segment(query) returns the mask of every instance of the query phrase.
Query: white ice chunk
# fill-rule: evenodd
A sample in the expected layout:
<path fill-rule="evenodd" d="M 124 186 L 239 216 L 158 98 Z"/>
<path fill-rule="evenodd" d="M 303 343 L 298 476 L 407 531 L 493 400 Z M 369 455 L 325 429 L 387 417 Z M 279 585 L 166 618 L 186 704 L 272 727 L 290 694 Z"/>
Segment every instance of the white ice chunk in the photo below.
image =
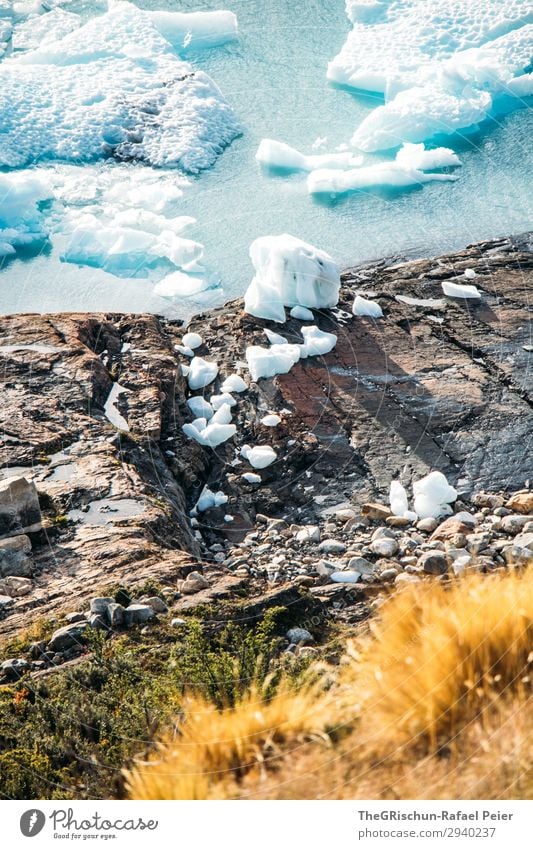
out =
<path fill-rule="evenodd" d="M 456 167 L 462 164 L 459 158 L 450 148 L 440 147 L 433 149 L 426 149 L 423 143 L 417 144 L 412 144 L 408 143 L 403 145 L 396 155 L 396 162 L 403 167 L 417 169 L 423 171 L 429 171 L 440 168 L 447 167 Z"/>
<path fill-rule="evenodd" d="M 203 340 L 201 336 L 197 333 L 191 332 L 187 332 L 182 338 L 182 344 L 194 350 L 195 349 L 201 346 Z"/>
<path fill-rule="evenodd" d="M 475 270 L 471 268 L 466 268 L 463 273 L 465 278 L 469 279 L 473 279 L 477 276 Z"/>
<path fill-rule="evenodd" d="M 223 393 L 230 393 L 232 392 L 241 393 L 247 390 L 248 386 L 242 377 L 236 374 L 232 374 L 225 379 L 221 385 L 221 389 Z"/>
<path fill-rule="evenodd" d="M 108 396 L 104 405 L 104 413 L 109 422 L 119 429 L 125 431 L 129 431 L 130 429 L 127 421 L 119 412 L 116 406 L 116 403 L 120 395 L 131 391 L 115 382 L 112 386 Z"/>
<path fill-rule="evenodd" d="M 454 181 L 458 178 L 453 174 L 441 173 L 428 173 L 412 168 L 406 168 L 393 161 L 380 163 L 343 172 L 324 169 L 311 172 L 307 179 L 307 189 L 312 194 L 341 194 L 366 188 L 379 187 L 406 188 L 433 181 Z"/>
<path fill-rule="evenodd" d="M 395 300 L 402 303 L 412 306 L 416 306 L 432 308 L 441 308 L 445 306 L 445 301 L 441 299 L 423 299 L 400 295 L 395 295 Z"/>
<path fill-rule="evenodd" d="M 194 357 L 194 352 L 191 348 L 181 345 L 175 345 L 174 348 L 177 352 L 181 353 L 181 354 L 190 358 Z"/>
<path fill-rule="evenodd" d="M 242 448 L 240 453 L 250 464 L 253 468 L 262 469 L 272 464 L 278 456 L 271 446 L 257 446 L 251 447 L 245 444 Z"/>
<path fill-rule="evenodd" d="M 194 277 L 182 271 L 176 271 L 169 274 L 154 286 L 154 294 L 164 297 L 192 297 L 204 291 L 210 287 L 210 281 L 204 277 Z"/>
<path fill-rule="evenodd" d="M 205 417 L 205 419 L 210 420 L 213 415 L 213 408 L 209 402 L 200 396 L 193 396 L 187 400 L 187 405 L 195 417 Z"/>
<path fill-rule="evenodd" d="M 312 311 L 303 306 L 297 305 L 290 310 L 290 316 L 298 320 L 305 321 L 309 321 L 314 320 L 314 315 Z"/>
<path fill-rule="evenodd" d="M 180 12 L 154 11 L 148 13 L 152 21 L 163 37 L 178 49 L 196 50 L 219 46 L 238 39 L 238 28 L 236 16 L 231 11 L 220 10 L 222 11 L 184 13 Z"/>
<path fill-rule="evenodd" d="M 250 484 L 261 484 L 262 480 L 259 474 L 251 473 L 245 473 L 240 476 Z"/>
<path fill-rule="evenodd" d="M 300 328 L 304 339 L 304 343 L 301 347 L 300 355 L 302 358 L 320 355 L 324 355 L 330 352 L 335 346 L 337 342 L 337 335 L 322 331 L 315 325 L 311 326 L 307 325 Z"/>
<path fill-rule="evenodd" d="M 421 519 L 432 517 L 437 518 L 444 515 L 450 514 L 452 511 L 449 504 L 457 499 L 457 492 L 455 488 L 448 484 L 445 475 L 437 471 L 430 473 L 423 478 L 413 483 L 414 503 L 414 510 Z"/>
<path fill-rule="evenodd" d="M 278 425 L 282 421 L 281 417 L 275 414 L 268 414 L 261 419 L 261 424 L 268 427 L 274 427 Z"/>
<path fill-rule="evenodd" d="M 364 158 L 351 152 L 326 154 L 305 155 L 287 144 L 266 138 L 261 141 L 255 157 L 260 163 L 288 171 L 309 171 L 319 168 L 343 169 L 360 165 Z"/>
<path fill-rule="evenodd" d="M 210 400 L 213 410 L 217 411 L 224 405 L 231 407 L 235 406 L 237 402 L 230 393 L 224 392 L 223 393 L 216 395 L 211 396 Z"/>
<path fill-rule="evenodd" d="M 250 247 L 250 254 L 256 273 L 245 295 L 245 311 L 255 316 L 279 322 L 285 322 L 285 313 L 284 306 L 293 307 L 298 305 L 315 308 L 332 308 L 338 303 L 340 284 L 340 275 L 338 267 L 327 253 L 288 234 L 277 236 L 268 236 L 256 239 Z"/>
<path fill-rule="evenodd" d="M 264 328 L 264 332 L 267 337 L 268 341 L 273 345 L 280 344 L 288 344 L 288 340 L 280 334 L 274 332 L 267 328 Z"/>
<path fill-rule="evenodd" d="M 442 287 L 444 294 L 448 297 L 466 299 L 481 299 L 481 294 L 475 285 L 463 284 L 455 283 L 448 280 L 442 282 Z"/>
<path fill-rule="evenodd" d="M 235 436 L 237 429 L 235 425 L 222 423 L 212 422 L 202 431 L 201 435 L 206 446 L 214 448 Z"/>
<path fill-rule="evenodd" d="M 231 407 L 229 403 L 224 403 L 217 409 L 213 416 L 211 422 L 219 424 L 230 424 L 232 419 Z"/>
<path fill-rule="evenodd" d="M 208 509 L 213 507 L 217 507 L 228 502 L 228 496 L 221 491 L 213 492 L 205 485 L 195 506 L 195 509 L 199 512 L 203 512 Z"/>
<path fill-rule="evenodd" d="M 189 386 L 191 390 L 201 389 L 210 384 L 216 377 L 218 373 L 218 367 L 217 363 L 211 361 L 207 361 L 200 357 L 196 356 L 190 361 L 190 371 L 188 377 Z"/>
<path fill-rule="evenodd" d="M 365 316 L 375 318 L 379 318 L 383 317 L 383 312 L 379 304 L 371 300 L 365 298 L 359 295 L 356 295 L 352 308 L 353 315 L 358 316 Z"/>
<path fill-rule="evenodd" d="M 14 254 L 18 248 L 41 242 L 47 238 L 48 232 L 43 216 L 39 208 L 41 203 L 52 198 L 53 194 L 52 188 L 44 180 L 32 173 L 19 173 L 9 174 L 0 172 L 0 255 L 8 256 Z"/>
<path fill-rule="evenodd" d="M 246 358 L 252 378 L 256 383 L 261 378 L 266 378 L 273 377 L 279 374 L 287 374 L 300 357 L 301 350 L 301 346 L 288 344 L 274 344 L 269 349 L 258 346 L 249 346 L 246 350 Z"/>
<path fill-rule="evenodd" d="M 389 500 L 391 511 L 395 516 L 404 517 L 409 512 L 408 497 L 405 488 L 397 481 L 392 481 L 390 487 Z"/>

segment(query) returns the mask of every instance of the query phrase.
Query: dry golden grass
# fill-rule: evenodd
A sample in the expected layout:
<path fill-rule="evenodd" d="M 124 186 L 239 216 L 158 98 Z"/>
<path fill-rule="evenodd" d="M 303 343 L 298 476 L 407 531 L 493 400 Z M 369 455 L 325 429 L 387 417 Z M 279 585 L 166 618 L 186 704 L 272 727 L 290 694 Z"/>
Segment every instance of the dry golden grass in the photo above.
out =
<path fill-rule="evenodd" d="M 533 660 L 533 574 L 532 570 L 473 576 L 447 587 L 435 582 L 408 586 L 382 607 L 369 639 L 349 645 L 331 687 L 315 682 L 295 691 L 287 685 L 267 704 L 254 691 L 233 709 L 221 712 L 197 698 L 188 702 L 178 736 L 164 739 L 147 762 L 135 765 L 126 775 L 129 797 L 144 799 L 257 798 L 530 798 L 533 793 L 533 726 L 529 670 Z"/>

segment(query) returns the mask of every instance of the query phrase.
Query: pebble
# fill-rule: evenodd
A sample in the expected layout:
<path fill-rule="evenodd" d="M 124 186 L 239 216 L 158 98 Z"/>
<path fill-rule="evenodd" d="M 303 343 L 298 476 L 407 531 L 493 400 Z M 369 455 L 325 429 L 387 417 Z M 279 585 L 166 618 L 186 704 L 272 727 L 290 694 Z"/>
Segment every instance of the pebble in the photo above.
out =
<path fill-rule="evenodd" d="M 420 520 L 416 524 L 417 529 L 426 533 L 430 533 L 434 532 L 437 528 L 439 524 L 438 520 L 432 517 L 430 517 Z"/>
<path fill-rule="evenodd" d="M 333 572 L 330 576 L 330 580 L 336 583 L 349 583 L 353 584 L 359 582 L 361 578 L 361 573 L 354 571 L 339 571 L 337 572 Z"/>
<path fill-rule="evenodd" d="M 439 551 L 426 551 L 418 559 L 417 564 L 426 574 L 437 575 L 444 574 L 448 569 L 448 563 L 445 554 Z"/>
<path fill-rule="evenodd" d="M 327 539 L 322 541 L 318 547 L 320 552 L 328 554 L 341 554 L 345 552 L 347 547 L 345 543 L 334 539 Z"/>
<path fill-rule="evenodd" d="M 296 541 L 302 543 L 316 543 L 320 542 L 320 530 L 318 526 L 311 525 L 303 528 L 296 533 L 295 536 Z"/>
<path fill-rule="evenodd" d="M 373 553 L 383 557 L 393 557 L 398 552 L 399 548 L 397 540 L 384 537 L 376 539 L 372 542 L 370 547 Z"/>

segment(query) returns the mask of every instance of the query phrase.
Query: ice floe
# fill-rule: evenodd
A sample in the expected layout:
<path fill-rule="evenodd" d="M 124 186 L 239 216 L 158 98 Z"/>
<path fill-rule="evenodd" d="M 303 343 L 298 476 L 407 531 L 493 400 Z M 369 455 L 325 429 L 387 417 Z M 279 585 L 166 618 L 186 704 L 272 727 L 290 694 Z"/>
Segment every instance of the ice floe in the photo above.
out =
<path fill-rule="evenodd" d="M 359 295 L 356 295 L 352 308 L 353 315 L 358 316 L 365 316 L 375 318 L 379 318 L 383 317 L 383 312 L 379 304 L 374 301 L 365 298 Z"/>
<path fill-rule="evenodd" d="M 151 11 L 147 13 L 161 35 L 179 51 L 200 50 L 222 45 L 238 39 L 238 25 L 236 15 L 230 11 L 222 10 L 206 12 L 185 12 Z"/>
<path fill-rule="evenodd" d="M 526 79 L 531 60 L 531 6 L 527 0 L 392 0 L 381 3 L 347 2 L 347 12 L 354 25 L 342 50 L 328 67 L 328 78 L 340 84 L 367 91 L 384 93 L 386 102 L 366 116 L 352 138 L 352 145 L 364 151 L 384 150 L 406 142 L 419 142 L 441 135 L 475 129 L 490 113 L 495 99 L 503 95 L 515 100 L 506 104 L 505 109 L 522 107 L 521 97 L 532 92 Z"/>
<path fill-rule="evenodd" d="M 119 159 L 140 160 L 160 166 L 171 165 L 195 173 L 210 165 L 240 131 L 234 113 L 211 78 L 178 57 L 172 44 L 161 34 L 151 15 L 122 0 L 115 0 L 104 14 L 96 16 L 58 40 L 42 43 L 36 48 L 4 59 L 0 66 L 0 113 L 2 117 L 2 133 L 0 137 L 0 165 L 15 167 L 45 159 L 89 161 L 111 155 Z"/>
<path fill-rule="evenodd" d="M 316 308 L 332 308 L 338 303 L 340 284 L 340 273 L 337 265 L 327 253 L 305 242 L 288 234 L 277 236 L 268 236 L 255 239 L 250 248 L 250 255 L 256 273 L 245 295 L 245 311 L 253 315 L 282 323 L 285 322 L 285 306 L 289 307 L 300 306 Z"/>
<path fill-rule="evenodd" d="M 285 143 L 266 138 L 261 141 L 255 157 L 260 163 L 286 171 L 311 171 L 318 168 L 344 169 L 362 164 L 363 157 L 350 151 L 337 153 L 305 155 Z"/>
<path fill-rule="evenodd" d="M 31 246 L 44 241 L 49 234 L 39 205 L 52 198 L 53 192 L 46 180 L 33 173 L 0 173 L 0 257 L 14 255 L 18 249 Z"/>
<path fill-rule="evenodd" d="M 401 166 L 397 161 L 378 163 L 356 169 L 341 171 L 326 169 L 320 169 L 309 174 L 307 180 L 307 187 L 310 194 L 343 194 L 362 189 L 379 187 L 406 188 L 424 184 L 432 181 L 449 182 L 454 181 L 458 178 L 454 174 L 442 173 L 427 173 L 414 168 Z"/>

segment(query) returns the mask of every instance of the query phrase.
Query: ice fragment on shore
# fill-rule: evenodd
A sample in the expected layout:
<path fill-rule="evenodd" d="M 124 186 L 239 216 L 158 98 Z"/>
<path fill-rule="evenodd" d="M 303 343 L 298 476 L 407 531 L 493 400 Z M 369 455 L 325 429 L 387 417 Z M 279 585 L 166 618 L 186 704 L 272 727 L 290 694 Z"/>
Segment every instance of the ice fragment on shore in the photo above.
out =
<path fill-rule="evenodd" d="M 335 347 L 338 337 L 334 334 L 322 331 L 315 325 L 311 326 L 307 325 L 300 328 L 304 339 L 304 344 L 300 346 L 300 358 L 304 358 L 314 356 L 327 354 Z"/>
<path fill-rule="evenodd" d="M 240 476 L 249 483 L 252 484 L 258 484 L 262 482 L 260 475 L 253 473 L 245 473 Z"/>
<path fill-rule="evenodd" d="M 375 318 L 379 318 L 383 317 L 383 313 L 379 304 L 356 294 L 352 308 L 352 313 L 356 316 L 363 316 Z"/>
<path fill-rule="evenodd" d="M 456 500 L 458 494 L 455 488 L 448 484 L 447 480 L 444 474 L 437 471 L 433 471 L 421 479 L 413 483 L 414 503 L 414 510 L 421 519 L 430 517 L 437 518 L 443 515 L 451 514 L 452 511 L 449 505 Z"/>
<path fill-rule="evenodd" d="M 228 502 L 228 496 L 221 491 L 214 492 L 205 485 L 195 506 L 195 510 L 199 512 L 203 512 L 208 509 L 213 507 L 217 507 Z"/>
<path fill-rule="evenodd" d="M 194 350 L 202 345 L 202 337 L 197 333 L 191 332 L 187 332 L 182 338 L 182 344 Z"/>
<path fill-rule="evenodd" d="M 309 309 L 305 307 L 299 305 L 294 307 L 290 311 L 290 315 L 294 318 L 303 321 L 314 320 L 314 316 L 313 312 Z"/>
<path fill-rule="evenodd" d="M 215 362 L 207 361 L 200 357 L 196 356 L 191 360 L 189 368 L 188 381 L 190 389 L 194 390 L 203 388 L 211 383 L 216 377 L 218 373 L 218 366 Z"/>
<path fill-rule="evenodd" d="M 447 297 L 467 299 L 481 299 L 481 294 L 475 285 L 460 284 L 449 281 L 442 281 L 442 288 L 444 293 Z"/>
<path fill-rule="evenodd" d="M 108 396 L 104 405 L 104 412 L 109 422 L 117 428 L 125 431 L 129 431 L 129 425 L 125 418 L 121 415 L 116 407 L 116 402 L 121 394 L 129 392 L 129 390 L 115 382 L 112 386 Z"/>
<path fill-rule="evenodd" d="M 227 377 L 223 382 L 221 386 L 222 393 L 230 393 L 232 392 L 241 393 L 247 390 L 248 386 L 242 377 L 236 374 L 234 374 Z"/>
<path fill-rule="evenodd" d="M 339 297 L 340 281 L 339 269 L 331 257 L 325 252 L 288 234 L 257 238 L 250 247 L 250 255 L 256 273 L 245 295 L 245 311 L 255 316 L 283 323 L 285 319 L 285 307 L 302 306 L 316 308 L 330 308 L 336 306 Z"/>
<path fill-rule="evenodd" d="M 195 417 L 203 417 L 209 421 L 213 415 L 213 409 L 211 405 L 207 400 L 200 396 L 193 396 L 186 401 L 187 405 Z"/>
<path fill-rule="evenodd" d="M 213 410 L 218 411 L 223 405 L 227 405 L 230 407 L 236 406 L 237 402 L 232 396 L 229 392 L 223 392 L 223 393 L 216 395 L 211 396 L 210 401 Z"/>
<path fill-rule="evenodd" d="M 248 445 L 244 445 L 241 449 L 241 454 L 250 464 L 253 468 L 262 469 L 272 464 L 278 456 L 271 446 L 256 446 L 252 447 Z"/>
<path fill-rule="evenodd" d="M 275 414 L 268 414 L 261 419 L 261 424 L 268 427 L 274 427 L 278 425 L 282 421 L 281 417 Z"/>
<path fill-rule="evenodd" d="M 258 346 L 248 346 L 246 350 L 246 358 L 252 379 L 256 382 L 261 378 L 266 378 L 273 377 L 279 374 L 285 374 L 289 372 L 294 364 L 300 359 L 300 345 L 282 344 L 278 344 L 272 345 L 269 349 Z"/>

